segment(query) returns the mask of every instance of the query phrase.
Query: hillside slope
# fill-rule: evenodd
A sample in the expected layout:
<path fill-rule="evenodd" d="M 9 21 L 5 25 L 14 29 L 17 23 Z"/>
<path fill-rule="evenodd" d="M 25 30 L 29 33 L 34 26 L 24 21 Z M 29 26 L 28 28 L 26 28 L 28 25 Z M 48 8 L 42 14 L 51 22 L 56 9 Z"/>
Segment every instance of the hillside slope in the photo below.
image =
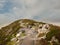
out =
<path fill-rule="evenodd" d="M 33 39 L 35 38 L 39 41 L 36 41 L 36 45 L 60 45 L 60 27 L 58 26 L 56 26 L 54 25 L 41 22 L 33 21 L 35 20 L 25 19 L 21 19 L 16 21 L 15 21 L 12 23 L 6 26 L 1 28 L 0 31 L 0 45 L 15 45 L 13 44 L 17 45 L 21 45 L 20 44 L 21 43 L 21 39 L 20 38 L 24 39 L 25 37 L 29 35 L 29 37 Z M 23 45 L 25 44 L 21 44 L 22 45 Z M 30 42 L 31 42 L 31 41 L 30 40 Z"/>

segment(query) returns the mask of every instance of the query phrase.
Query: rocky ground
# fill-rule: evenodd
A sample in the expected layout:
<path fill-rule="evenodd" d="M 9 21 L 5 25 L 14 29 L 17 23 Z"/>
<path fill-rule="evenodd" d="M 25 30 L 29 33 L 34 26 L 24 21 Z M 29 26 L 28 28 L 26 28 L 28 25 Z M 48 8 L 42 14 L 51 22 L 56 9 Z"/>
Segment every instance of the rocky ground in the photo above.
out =
<path fill-rule="evenodd" d="M 54 25 L 41 22 L 33 21 L 35 20 L 25 19 L 20 19 L 22 20 L 18 20 L 6 26 L 1 28 L 0 31 L 0 45 L 60 45 L 60 27 L 58 26 L 56 26 Z"/>

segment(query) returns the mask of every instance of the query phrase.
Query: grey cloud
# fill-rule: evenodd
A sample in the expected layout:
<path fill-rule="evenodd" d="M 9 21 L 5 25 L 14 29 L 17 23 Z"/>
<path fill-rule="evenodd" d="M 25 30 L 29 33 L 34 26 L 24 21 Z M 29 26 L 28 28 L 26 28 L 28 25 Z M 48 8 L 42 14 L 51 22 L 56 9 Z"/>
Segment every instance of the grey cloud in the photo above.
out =
<path fill-rule="evenodd" d="M 3 14 L 3 16 L 0 16 L 1 17 L 3 18 L 0 18 L 1 21 L 2 19 L 2 21 L 1 23 L 4 24 L 2 23 L 3 21 L 4 23 L 7 22 L 6 23 L 12 21 L 17 20 L 15 19 L 27 18 L 31 19 L 40 20 L 46 21 L 47 19 L 47 21 L 56 22 L 60 22 L 59 18 L 60 20 L 60 15 L 59 17 L 60 13 L 60 0 L 10 0 L 12 4 L 12 8 L 11 8 L 9 13 Z M 4 21 L 4 20 L 5 20 L 5 21 Z"/>

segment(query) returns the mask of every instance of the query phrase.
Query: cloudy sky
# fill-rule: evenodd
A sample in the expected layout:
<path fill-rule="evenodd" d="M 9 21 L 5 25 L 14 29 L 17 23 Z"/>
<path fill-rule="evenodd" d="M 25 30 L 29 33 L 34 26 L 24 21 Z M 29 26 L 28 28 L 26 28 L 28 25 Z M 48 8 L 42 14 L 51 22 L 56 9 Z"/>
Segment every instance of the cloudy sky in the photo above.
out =
<path fill-rule="evenodd" d="M 24 18 L 25 20 L 25 18 L 30 19 L 32 19 L 42 21 L 48 22 L 57 23 L 57 24 L 60 23 L 60 0 L 0 0 L 0 25 L 8 24 L 9 23 L 15 21 L 15 20 Z"/>

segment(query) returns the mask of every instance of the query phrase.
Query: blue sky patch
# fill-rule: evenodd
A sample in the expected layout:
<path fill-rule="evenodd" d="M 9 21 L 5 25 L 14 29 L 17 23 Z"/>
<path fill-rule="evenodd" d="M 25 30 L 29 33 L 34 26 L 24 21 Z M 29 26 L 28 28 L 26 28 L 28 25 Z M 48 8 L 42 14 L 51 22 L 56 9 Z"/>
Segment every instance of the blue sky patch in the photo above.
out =
<path fill-rule="evenodd" d="M 11 8 L 12 8 L 12 3 L 9 1 L 4 2 L 2 5 L 5 5 L 1 8 L 0 13 L 0 14 L 9 13 Z"/>

